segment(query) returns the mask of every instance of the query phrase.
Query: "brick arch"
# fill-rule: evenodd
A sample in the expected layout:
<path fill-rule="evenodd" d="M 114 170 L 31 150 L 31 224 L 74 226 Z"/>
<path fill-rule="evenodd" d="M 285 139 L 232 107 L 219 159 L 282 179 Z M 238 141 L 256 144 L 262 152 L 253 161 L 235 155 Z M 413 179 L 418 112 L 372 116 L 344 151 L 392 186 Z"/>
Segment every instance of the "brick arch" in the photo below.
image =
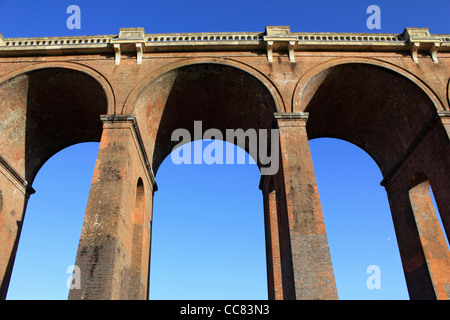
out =
<path fill-rule="evenodd" d="M 175 129 L 182 128 L 188 129 L 194 139 L 193 129 L 194 121 L 201 120 L 203 124 L 203 131 L 212 128 L 220 129 L 225 138 L 225 129 L 271 129 L 274 113 L 283 105 L 281 97 L 274 86 L 260 76 L 256 77 L 249 67 L 220 59 L 198 59 L 180 62 L 167 67 L 163 70 L 149 76 L 151 78 L 143 81 L 128 97 L 124 112 L 135 115 L 140 129 L 143 134 L 144 143 L 148 154 L 152 161 L 152 167 L 155 174 L 159 166 L 177 143 L 170 140 L 171 134 Z"/>
<path fill-rule="evenodd" d="M 314 91 L 314 82 L 315 78 L 321 75 L 328 70 L 334 67 L 347 64 L 364 64 L 377 66 L 386 69 L 399 74 L 397 75 L 402 76 L 414 83 L 415 85 L 426 93 L 435 106 L 437 110 L 445 110 L 444 105 L 435 92 L 427 84 L 410 72 L 398 66 L 388 62 L 371 58 L 359 57 L 357 58 L 353 57 L 351 58 L 342 58 L 332 59 L 320 64 L 309 70 L 304 74 L 302 76 L 297 83 L 292 96 L 292 100 L 293 112 L 304 112 L 309 102 L 310 97 L 307 91 L 310 86 L 309 90 Z M 450 86 L 450 79 L 449 81 L 449 88 Z"/>
<path fill-rule="evenodd" d="M 73 70 L 82 72 L 88 75 L 97 81 L 103 89 L 106 96 L 107 102 L 107 113 L 111 114 L 116 112 L 116 99 L 114 91 L 110 83 L 107 78 L 96 70 L 85 65 L 80 64 L 71 62 L 65 62 L 61 61 L 59 62 L 49 62 L 33 64 L 27 66 L 16 70 L 0 77 L 0 85 L 4 82 L 17 76 L 33 71 L 50 68 L 61 68 Z"/>
<path fill-rule="evenodd" d="M 61 150 L 74 144 L 82 142 L 100 141 L 102 126 L 100 119 L 100 114 L 108 113 L 108 108 L 113 108 L 114 98 L 112 93 L 104 79 L 100 80 L 101 76 L 90 69 L 70 63 L 43 63 L 18 70 L 0 79 L 0 111 L 3 121 L 0 139 L 3 146 L 1 155 L 8 164 L 31 185 L 40 167 L 52 156 Z"/>
<path fill-rule="evenodd" d="M 442 104 L 430 88 L 411 75 L 398 68 L 377 60 L 361 58 L 363 59 L 336 59 L 317 67 L 300 80 L 295 91 L 294 102 L 294 111 L 309 112 L 307 130 L 309 139 L 321 137 L 337 138 L 353 143 L 368 153 L 375 161 L 385 177 L 407 153 L 409 148 L 431 122 L 437 118 L 437 110 L 444 109 Z"/>
<path fill-rule="evenodd" d="M 214 64 L 225 65 L 239 69 L 247 73 L 262 82 L 267 89 L 272 95 L 275 102 L 277 111 L 281 112 L 286 110 L 285 103 L 278 89 L 268 77 L 253 67 L 238 61 L 230 59 L 218 58 L 193 58 L 185 59 L 172 63 L 166 65 L 149 74 L 140 81 L 133 89 L 128 96 L 121 111 L 124 114 L 132 114 L 138 98 L 144 89 L 150 84 L 166 73 L 179 68 L 191 65 L 200 64 Z"/>

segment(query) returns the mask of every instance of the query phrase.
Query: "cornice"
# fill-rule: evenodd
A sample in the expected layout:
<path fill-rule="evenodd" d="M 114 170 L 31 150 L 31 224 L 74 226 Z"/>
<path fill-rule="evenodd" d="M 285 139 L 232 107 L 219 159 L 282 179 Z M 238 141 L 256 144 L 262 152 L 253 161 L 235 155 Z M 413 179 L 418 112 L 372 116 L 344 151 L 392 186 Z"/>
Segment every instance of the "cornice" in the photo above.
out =
<path fill-rule="evenodd" d="M 121 28 L 118 35 L 18 38 L 4 38 L 0 33 L 0 57 L 90 54 L 108 53 L 114 55 L 116 64 L 120 64 L 120 59 L 123 54 L 132 54 L 136 56 L 136 60 L 139 65 L 145 53 L 220 51 L 264 51 L 271 63 L 274 52 L 288 53 L 291 62 L 295 62 L 295 52 L 308 51 L 393 52 L 405 52 L 410 53 L 413 60 L 418 63 L 417 56 L 418 52 L 429 54 L 435 63 L 438 63 L 438 52 L 450 52 L 450 34 L 430 34 L 427 28 L 407 28 L 400 34 L 376 33 L 311 33 L 291 32 L 289 26 L 267 26 L 264 32 L 188 33 L 152 34 L 146 34 L 144 28 Z"/>

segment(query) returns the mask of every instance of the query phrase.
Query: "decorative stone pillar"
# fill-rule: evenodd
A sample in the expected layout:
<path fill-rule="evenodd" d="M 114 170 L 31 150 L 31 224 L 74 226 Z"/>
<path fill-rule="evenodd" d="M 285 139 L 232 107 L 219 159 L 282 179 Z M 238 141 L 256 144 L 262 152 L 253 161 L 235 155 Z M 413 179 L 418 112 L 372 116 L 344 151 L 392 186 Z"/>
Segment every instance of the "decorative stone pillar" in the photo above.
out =
<path fill-rule="evenodd" d="M 75 270 L 74 277 L 80 277 L 73 284 L 80 283 L 79 288 L 75 287 L 70 290 L 69 299 L 103 299 L 107 300 L 124 299 L 146 299 L 148 295 L 148 281 L 153 193 L 157 189 L 134 117 L 129 115 L 102 115 L 103 131 L 86 211 L 75 265 L 79 268 L 79 275 Z"/>
<path fill-rule="evenodd" d="M 337 299 L 337 292 L 324 222 L 308 140 L 306 129 L 307 113 L 276 113 L 275 118 L 280 132 L 280 169 L 275 178 L 275 188 L 277 201 L 278 227 L 280 242 L 280 254 L 284 299 Z"/>

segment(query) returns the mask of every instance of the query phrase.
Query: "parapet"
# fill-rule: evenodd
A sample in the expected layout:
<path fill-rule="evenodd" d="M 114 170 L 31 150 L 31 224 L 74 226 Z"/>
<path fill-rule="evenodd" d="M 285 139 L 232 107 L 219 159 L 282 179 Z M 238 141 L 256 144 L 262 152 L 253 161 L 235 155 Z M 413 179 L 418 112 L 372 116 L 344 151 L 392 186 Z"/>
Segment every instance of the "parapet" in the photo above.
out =
<path fill-rule="evenodd" d="M 436 64 L 438 61 L 437 52 L 450 52 L 450 34 L 430 34 L 428 28 L 405 28 L 402 34 L 372 33 L 311 33 L 291 32 L 290 26 L 266 26 L 264 32 L 184 33 L 152 34 L 146 34 L 144 28 L 120 28 L 118 35 L 18 38 L 4 38 L 0 33 L 0 57 L 11 56 L 32 56 L 70 54 L 83 54 L 110 53 L 115 55 L 115 63 L 120 65 L 120 58 L 123 53 L 136 53 L 137 63 L 141 63 L 143 54 L 156 52 L 241 51 L 265 51 L 270 62 L 273 58 L 273 52 L 280 51 L 288 53 L 291 62 L 295 62 L 295 51 L 342 51 L 359 52 L 363 51 L 390 52 L 405 52 L 410 53 L 413 60 L 417 63 L 417 52 L 429 53 Z"/>

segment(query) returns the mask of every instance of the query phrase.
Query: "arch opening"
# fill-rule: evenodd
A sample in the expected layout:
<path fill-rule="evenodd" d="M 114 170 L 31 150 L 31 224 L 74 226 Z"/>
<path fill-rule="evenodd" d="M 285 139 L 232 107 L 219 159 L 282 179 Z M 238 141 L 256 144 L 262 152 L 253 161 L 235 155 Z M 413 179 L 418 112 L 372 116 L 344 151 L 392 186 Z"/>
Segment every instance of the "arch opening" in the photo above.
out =
<path fill-rule="evenodd" d="M 152 248 L 150 284 L 150 299 L 157 299 L 161 297 L 172 298 L 178 294 L 183 297 L 213 299 L 217 297 L 237 298 L 247 296 L 245 292 L 234 289 L 232 294 L 224 289 L 222 293 L 201 288 L 234 284 L 236 288 L 249 282 L 242 277 L 262 277 L 254 287 L 260 290 L 252 297 L 267 299 L 267 280 L 265 255 L 259 258 L 258 266 L 254 266 L 255 259 L 246 260 L 256 253 L 249 249 L 245 254 L 236 248 L 251 243 L 255 240 L 247 238 L 232 249 L 215 237 L 219 235 L 230 242 L 236 241 L 237 236 L 231 238 L 232 232 L 245 235 L 244 229 L 255 230 L 250 226 L 243 227 L 242 223 L 247 223 L 245 214 L 237 215 L 243 209 L 253 214 L 256 207 L 261 209 L 260 221 L 254 224 L 263 223 L 262 202 L 259 186 L 260 174 L 257 169 L 263 166 L 258 156 L 260 148 L 270 149 L 270 142 L 261 148 L 259 139 L 256 146 L 252 144 L 248 134 L 252 131 L 257 135 L 267 133 L 265 142 L 269 141 L 273 122 L 273 114 L 278 108 L 274 93 L 266 85 L 266 81 L 240 68 L 223 63 L 195 62 L 191 64 L 178 66 L 148 80 L 136 96 L 135 103 L 129 110 L 136 118 L 154 172 L 158 179 L 158 191 L 155 196 L 152 230 Z M 242 181 L 232 172 L 220 178 L 213 178 L 214 170 L 233 168 L 237 170 L 253 165 L 254 181 L 252 199 L 259 199 L 257 204 L 250 205 L 242 197 L 247 192 L 241 189 L 249 181 Z M 170 287 L 167 282 L 161 283 L 165 276 L 158 276 L 158 259 L 166 259 L 165 271 L 169 270 L 166 263 L 179 254 L 186 258 L 168 264 L 172 267 L 184 267 L 170 275 L 188 273 L 196 269 L 202 272 L 202 278 L 187 276 L 179 278 L 176 289 Z M 162 224 L 163 214 L 176 214 L 169 224 L 179 234 L 187 232 L 184 240 L 168 252 L 159 251 L 157 243 L 173 244 L 174 239 L 157 240 L 162 238 L 158 231 Z M 165 166 L 172 166 L 169 174 L 165 169 L 165 175 L 179 173 L 173 177 L 174 183 L 183 175 L 189 174 L 186 182 L 164 187 L 159 169 L 164 160 Z M 173 155 L 182 160 L 186 148 L 190 149 L 191 164 L 174 165 Z M 264 226 L 259 231 L 260 242 L 258 252 L 265 251 Z M 244 137 L 241 141 L 236 135 L 228 139 L 227 130 L 240 130 Z M 200 142 L 201 166 L 197 164 L 195 147 Z M 244 275 L 238 272 L 247 262 L 252 271 Z M 223 274 L 213 274 L 220 265 L 229 266 Z M 181 142 L 180 136 L 172 136 L 180 130 L 189 137 Z M 179 214 L 186 211 L 194 215 L 186 221 Z M 203 229 L 194 220 L 213 224 Z M 206 215 L 204 210 L 212 212 L 222 211 L 222 215 Z M 229 186 L 231 176 L 235 177 L 236 186 Z M 230 164 L 230 149 L 233 153 L 234 165 Z M 204 249 L 203 253 L 189 251 L 195 248 Z M 242 158 L 242 151 L 245 155 L 244 165 L 238 163 Z M 189 197 L 182 193 L 198 190 Z M 164 194 L 169 191 L 178 191 L 177 195 Z M 192 174 L 191 169 L 201 170 L 197 175 Z M 176 203 L 180 203 L 181 208 L 172 208 Z M 221 156 L 223 165 L 216 163 Z M 238 255 L 245 263 L 236 261 Z M 209 252 L 204 246 L 211 245 Z M 233 254 L 226 258 L 225 252 Z M 241 195 L 232 191 L 241 190 Z M 243 200 L 236 203 L 233 198 Z M 194 268 L 193 261 L 199 262 Z M 202 233 L 207 237 L 201 240 Z M 268 149 L 266 155 L 272 155 Z M 178 190 L 183 185 L 185 190 Z M 190 247 L 187 240 L 192 240 Z M 218 220 L 214 225 L 213 218 Z M 185 221 L 183 226 L 180 221 Z"/>
<path fill-rule="evenodd" d="M 412 75 L 393 69 L 379 61 L 363 62 L 351 62 L 345 61 L 323 69 L 299 86 L 295 104 L 308 113 L 307 131 L 309 139 L 322 138 L 335 138 L 351 142 L 369 154 L 378 166 L 382 174 L 381 184 L 387 186 L 403 164 L 408 162 L 416 147 L 421 146 L 424 138 L 436 129 L 437 110 L 442 107 L 431 91 Z M 408 275 L 408 266 L 404 258 L 407 251 L 404 235 L 407 231 L 405 225 L 398 221 L 397 203 L 391 202 L 392 213 L 402 255 L 404 271 L 411 297 L 415 298 L 412 287 L 419 286 Z M 396 192 L 396 194 L 389 194 L 389 198 L 398 196 L 399 201 L 404 201 L 399 192 L 386 187 L 388 192 Z M 404 190 L 408 188 L 407 181 Z"/>

